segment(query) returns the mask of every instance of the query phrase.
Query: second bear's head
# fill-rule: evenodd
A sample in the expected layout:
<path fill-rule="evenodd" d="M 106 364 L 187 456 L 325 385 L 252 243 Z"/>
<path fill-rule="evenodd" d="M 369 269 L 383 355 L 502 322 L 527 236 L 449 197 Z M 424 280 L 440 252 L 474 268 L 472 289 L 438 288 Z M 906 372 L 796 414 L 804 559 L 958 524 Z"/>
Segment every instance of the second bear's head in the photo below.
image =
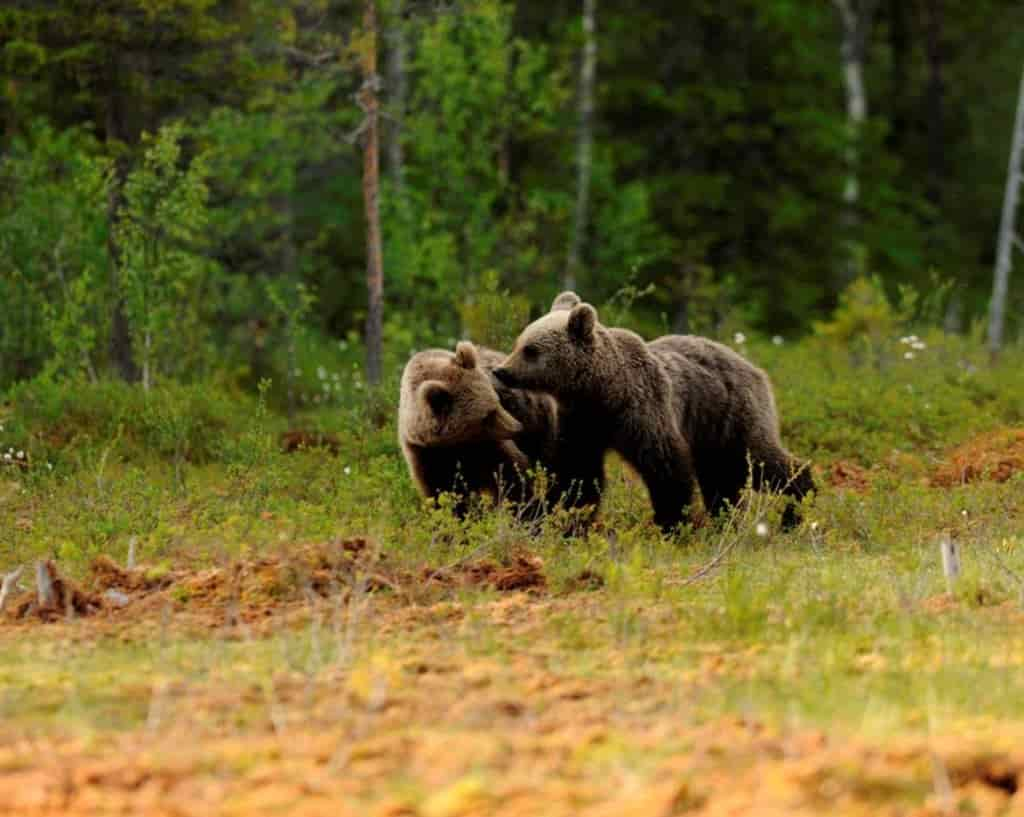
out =
<path fill-rule="evenodd" d="M 401 382 L 399 431 L 408 443 L 425 447 L 444 446 L 489 440 L 508 440 L 523 431 L 521 423 L 502 407 L 489 372 L 480 366 L 476 349 L 471 342 L 459 342 L 454 354 L 443 350 L 428 350 L 415 354 L 405 367 Z"/>
<path fill-rule="evenodd" d="M 594 307 L 581 301 L 574 293 L 566 292 L 556 298 L 549 313 L 528 326 L 520 335 L 511 354 L 494 373 L 495 377 L 507 386 L 548 392 L 557 396 L 570 394 L 580 387 L 594 367 L 596 350 L 601 330 Z"/>

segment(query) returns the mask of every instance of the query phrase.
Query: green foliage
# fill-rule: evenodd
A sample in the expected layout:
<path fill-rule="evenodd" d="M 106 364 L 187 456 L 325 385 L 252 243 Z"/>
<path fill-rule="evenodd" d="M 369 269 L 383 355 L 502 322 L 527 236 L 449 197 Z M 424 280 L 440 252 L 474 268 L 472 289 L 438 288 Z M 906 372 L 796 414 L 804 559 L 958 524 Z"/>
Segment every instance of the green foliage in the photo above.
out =
<path fill-rule="evenodd" d="M 528 299 L 520 295 L 514 295 L 507 290 L 498 290 L 498 275 L 493 270 L 483 273 L 480 289 L 469 300 L 461 305 L 460 312 L 466 336 L 475 343 L 501 351 L 510 351 L 523 328 L 529 323 L 530 306 Z"/>
<path fill-rule="evenodd" d="M 386 358 L 399 366 L 409 351 L 498 328 L 488 297 L 502 291 L 544 310 L 563 279 L 576 192 L 581 9 L 506 0 L 458 0 L 442 7 L 382 4 L 379 38 L 370 38 L 355 4 L 119 0 L 99 15 L 63 0 L 55 4 L 23 4 L 0 12 L 0 115 L 11 142 L 0 171 L 0 386 L 45 373 L 99 379 L 134 355 L 146 380 L 215 378 L 250 389 L 269 376 L 275 405 L 318 386 L 293 374 L 351 364 L 329 346 L 361 335 L 365 321 L 365 216 L 361 184 L 364 135 L 362 56 L 377 44 L 385 275 Z M 870 118 L 857 135 L 859 204 L 852 214 L 844 202 L 850 147 L 836 10 L 811 0 L 676 3 L 654 0 L 598 9 L 598 61 L 588 221 L 577 284 L 585 299 L 602 305 L 628 285 L 645 292 L 628 319 L 645 332 L 692 331 L 719 337 L 758 331 L 795 337 L 814 326 L 867 361 L 903 316 L 901 285 L 930 295 L 907 312 L 913 322 L 935 324 L 962 311 L 964 326 L 984 314 L 990 290 L 990 264 L 1016 86 L 1024 46 L 1012 34 L 1024 21 L 1024 7 L 1004 0 L 951 7 L 940 21 L 942 49 L 930 50 L 905 3 L 879 7 L 864 45 Z M 869 290 L 841 293 L 851 246 L 859 269 L 890 297 L 891 317 Z M 318 294 L 298 327 L 270 296 L 300 288 Z M 353 375 L 338 403 L 362 401 Z M 1008 311 L 1013 331 L 1022 296 L 1013 288 Z M 404 43 L 402 74 L 394 74 L 398 42 Z M 520 320 L 526 305 L 517 300 L 507 323 Z M 941 68 L 943 94 L 927 82 Z M 502 329 L 492 341 L 503 345 L 513 333 Z"/>
<path fill-rule="evenodd" d="M 472 0 L 456 15 L 442 14 L 408 30 L 415 38 L 417 84 L 405 120 L 406 167 L 402 189 L 389 189 L 385 204 L 386 260 L 398 303 L 420 302 L 423 292 L 440 300 L 425 304 L 442 312 L 453 305 L 452 293 L 473 291 L 488 270 L 499 268 L 511 275 L 531 265 L 543 220 L 551 217 L 564 221 L 566 213 L 545 213 L 543 184 L 528 192 L 517 189 L 501 159 L 512 138 L 529 142 L 553 130 L 560 105 L 565 99 L 564 76 L 552 67 L 545 47 L 513 36 L 510 7 L 497 0 Z M 458 328 L 448 320 L 441 329 L 454 334 Z"/>
<path fill-rule="evenodd" d="M 147 392 L 127 384 L 106 380 L 90 383 L 78 381 L 60 382 L 46 377 L 14 387 L 8 395 L 9 409 L 4 423 L 10 444 L 21 447 L 37 462 L 49 462 L 64 470 L 75 468 L 75 461 L 113 443 L 118 456 L 143 463 L 153 456 L 204 464 L 219 457 L 227 442 L 249 427 L 256 414 L 254 400 L 243 395 L 227 393 L 209 385 L 180 385 L 165 381 Z"/>
<path fill-rule="evenodd" d="M 0 299 L 5 317 L 0 323 L 0 382 L 37 371 L 45 363 L 53 374 L 87 373 L 94 378 L 101 361 L 100 346 L 107 333 L 110 292 L 106 215 L 111 182 L 111 163 L 97 154 L 97 144 L 86 133 L 74 129 L 59 133 L 39 121 L 25 139 L 17 139 L 0 164 L 0 262 Z"/>
<path fill-rule="evenodd" d="M 123 191 L 124 202 L 119 211 L 116 235 L 120 256 L 120 282 L 144 388 L 148 389 L 160 372 L 180 376 L 196 370 L 205 361 L 208 302 L 203 301 L 213 269 L 202 253 L 208 219 L 207 206 L 206 165 L 203 157 L 195 157 L 186 168 L 180 168 L 182 128 L 177 125 L 167 125 L 152 139 L 139 167 L 127 176 Z"/>

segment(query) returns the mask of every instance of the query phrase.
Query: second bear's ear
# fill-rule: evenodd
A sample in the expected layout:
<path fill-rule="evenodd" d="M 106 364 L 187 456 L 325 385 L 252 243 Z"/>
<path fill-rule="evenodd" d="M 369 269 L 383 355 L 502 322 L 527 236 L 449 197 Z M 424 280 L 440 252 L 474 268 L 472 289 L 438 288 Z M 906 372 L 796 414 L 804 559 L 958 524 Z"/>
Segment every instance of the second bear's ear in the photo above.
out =
<path fill-rule="evenodd" d="M 570 336 L 579 341 L 588 341 L 593 337 L 594 329 L 597 319 L 597 312 L 590 304 L 582 303 L 572 309 L 569 316 L 568 329 Z"/>
<path fill-rule="evenodd" d="M 450 409 L 453 403 L 453 396 L 443 384 L 437 381 L 427 381 L 420 386 L 419 394 L 435 416 L 440 416 L 446 414 Z"/>
<path fill-rule="evenodd" d="M 455 360 L 458 365 L 465 369 L 472 369 L 477 367 L 477 357 L 476 350 L 473 344 L 466 341 L 462 341 L 457 344 L 455 355 Z"/>
<path fill-rule="evenodd" d="M 564 291 L 555 298 L 550 308 L 550 312 L 564 311 L 568 311 L 583 302 L 575 292 L 569 291 Z"/>

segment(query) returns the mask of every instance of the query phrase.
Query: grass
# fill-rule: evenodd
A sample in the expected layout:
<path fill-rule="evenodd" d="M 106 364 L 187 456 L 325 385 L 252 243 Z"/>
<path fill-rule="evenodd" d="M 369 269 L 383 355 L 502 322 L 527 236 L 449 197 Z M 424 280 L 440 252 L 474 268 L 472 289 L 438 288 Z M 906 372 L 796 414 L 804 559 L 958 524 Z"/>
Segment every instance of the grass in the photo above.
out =
<path fill-rule="evenodd" d="M 66 814 L 102 795 L 147 814 L 139 789 L 116 782 L 130 774 L 158 782 L 165 797 L 184 792 L 200 813 L 303 813 L 317 802 L 359 813 L 480 814 L 678 813 L 773 804 L 788 813 L 873 813 L 935 807 L 954 813 L 1001 813 L 1010 791 L 986 764 L 992 756 L 1024 774 L 1013 748 L 1024 732 L 1024 594 L 1024 476 L 939 489 L 928 482 L 948 449 L 983 432 L 1021 423 L 1020 355 L 989 369 L 971 347 L 948 348 L 929 337 L 933 358 L 905 367 L 896 341 L 885 366 L 860 368 L 824 346 L 748 349 L 774 376 L 788 445 L 816 462 L 821 489 L 796 531 L 780 532 L 778 500 L 752 494 L 733 515 L 664 538 L 653 528 L 643 487 L 614 459 L 601 525 L 584 538 L 565 538 L 555 523 L 533 537 L 502 511 L 484 512 L 464 523 L 417 501 L 388 425 L 377 427 L 352 408 L 323 409 L 301 422 L 338 433 L 341 450 L 281 454 L 274 440 L 289 425 L 251 400 L 178 392 L 145 397 L 116 386 L 70 402 L 60 386 L 40 383 L 15 392 L 0 418 L 0 450 L 26 450 L 32 467 L 0 469 L 0 568 L 50 556 L 71 576 L 85 580 L 90 560 L 103 553 L 123 562 L 133 538 L 142 562 L 166 572 L 208 569 L 272 557 L 290 565 L 305 544 L 368 535 L 385 554 L 387 567 L 412 578 L 397 591 L 367 592 L 354 585 L 312 596 L 298 578 L 235 615 L 180 584 L 121 613 L 49 624 L 11 622 L 0 627 L 0 746 L 0 766 L 48 779 L 101 761 L 121 771 L 80 779 Z M 546 588 L 532 594 L 429 579 L 441 567 L 488 558 L 502 563 L 524 549 L 542 559 Z M 963 548 L 963 576 L 950 588 L 942 572 L 937 539 L 948 531 Z M 830 484 L 836 460 L 866 467 L 863 491 Z"/>

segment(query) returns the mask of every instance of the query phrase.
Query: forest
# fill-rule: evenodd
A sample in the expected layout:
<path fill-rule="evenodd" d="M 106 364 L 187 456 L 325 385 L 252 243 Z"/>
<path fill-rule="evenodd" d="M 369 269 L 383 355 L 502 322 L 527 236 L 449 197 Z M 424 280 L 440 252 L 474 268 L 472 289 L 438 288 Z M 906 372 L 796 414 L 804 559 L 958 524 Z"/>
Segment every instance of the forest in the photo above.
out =
<path fill-rule="evenodd" d="M 995 817 L 1024 812 L 1024 296 L 1018 178 L 1024 159 L 1024 4 L 1002 0 L 770 0 L 541 3 L 529 0 L 7 0 L 0 8 L 0 813 L 21 817 L 272 817 L 713 817 L 717 815 Z M 578 390 L 583 381 L 634 385 L 656 349 L 673 349 L 654 378 L 603 403 Z M 552 353 L 551 326 L 587 364 L 538 368 Z M 461 438 L 446 423 L 455 406 L 492 436 Z M 612 335 L 631 347 L 611 364 L 587 355 Z M 748 438 L 727 437 L 744 401 Z M 586 474 L 586 492 L 565 491 L 566 475 Z M 424 442 L 410 416 L 443 433 Z M 447 483 L 422 477 L 428 454 Z M 505 459 L 467 461 L 472 445 Z M 701 482 L 700 461 L 724 478 Z M 472 401 L 444 388 L 465 382 Z"/>
<path fill-rule="evenodd" d="M 833 310 L 852 279 L 873 276 L 893 298 L 904 287 L 929 295 L 930 317 L 955 332 L 986 316 L 1024 41 L 1018 35 L 1024 10 L 1015 2 L 944 3 L 939 0 L 775 0 L 769 3 L 631 3 L 589 8 L 496 0 L 384 1 L 371 20 L 357 3 L 178 0 L 14 3 L 1 12 L 3 149 L 0 192 L 1 386 L 48 373 L 71 376 L 201 380 L 215 371 L 251 389 L 265 376 L 283 390 L 296 359 L 324 357 L 361 370 L 367 317 L 367 213 L 362 189 L 371 97 L 375 152 L 379 153 L 384 345 L 393 369 L 410 349 L 461 337 L 491 343 L 487 305 L 496 297 L 524 318 L 536 313 L 568 282 L 597 304 L 628 297 L 639 322 L 652 331 L 690 331 L 725 338 L 740 330 L 798 338 Z M 1022 300 L 1018 286 L 1007 311 L 1013 333 Z"/>

